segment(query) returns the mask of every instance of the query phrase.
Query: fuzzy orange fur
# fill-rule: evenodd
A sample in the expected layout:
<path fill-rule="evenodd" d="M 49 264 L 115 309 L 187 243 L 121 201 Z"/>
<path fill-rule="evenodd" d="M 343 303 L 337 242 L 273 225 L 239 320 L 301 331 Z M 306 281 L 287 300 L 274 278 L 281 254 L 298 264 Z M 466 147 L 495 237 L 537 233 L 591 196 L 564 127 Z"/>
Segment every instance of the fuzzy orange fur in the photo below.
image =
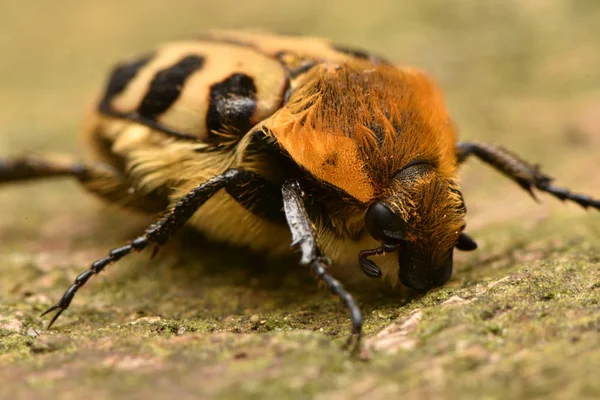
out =
<path fill-rule="evenodd" d="M 313 175 L 341 189 L 365 204 L 384 193 L 395 173 L 415 159 L 420 159 L 432 162 L 441 176 L 449 179 L 454 177 L 456 170 L 454 151 L 457 139 L 455 130 L 446 110 L 441 96 L 431 80 L 423 73 L 414 69 L 398 69 L 386 66 L 376 66 L 367 62 L 355 62 L 347 64 L 321 64 L 303 76 L 287 105 L 277 112 L 267 121 L 266 125 L 289 155 Z M 381 130 L 379 139 L 373 128 Z"/>

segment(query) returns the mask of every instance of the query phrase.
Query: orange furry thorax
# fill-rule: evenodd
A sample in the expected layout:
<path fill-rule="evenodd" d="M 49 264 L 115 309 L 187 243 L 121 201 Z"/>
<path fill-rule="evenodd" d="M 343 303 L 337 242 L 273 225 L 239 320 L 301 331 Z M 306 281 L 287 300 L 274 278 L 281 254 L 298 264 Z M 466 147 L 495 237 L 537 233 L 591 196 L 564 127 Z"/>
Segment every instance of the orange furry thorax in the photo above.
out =
<path fill-rule="evenodd" d="M 355 62 L 347 64 L 319 64 L 301 77 L 287 104 L 270 118 L 265 125 L 281 145 L 298 164 L 317 178 L 343 190 L 361 202 L 367 203 L 383 195 L 394 175 L 403 167 L 417 159 L 432 163 L 442 177 L 453 178 L 456 170 L 454 151 L 457 139 L 455 129 L 445 108 L 441 95 L 432 82 L 424 73 L 414 69 L 399 69 L 387 66 L 376 66 L 367 62 Z"/>

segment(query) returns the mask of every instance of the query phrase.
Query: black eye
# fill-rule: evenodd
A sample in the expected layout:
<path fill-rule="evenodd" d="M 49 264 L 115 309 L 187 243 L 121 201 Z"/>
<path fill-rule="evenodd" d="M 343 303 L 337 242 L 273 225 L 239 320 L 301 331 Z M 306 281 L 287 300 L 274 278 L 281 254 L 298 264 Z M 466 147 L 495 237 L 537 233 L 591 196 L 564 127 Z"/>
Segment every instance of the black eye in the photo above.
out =
<path fill-rule="evenodd" d="M 368 210 L 365 217 L 366 227 L 370 234 L 377 240 L 390 244 L 396 244 L 405 239 L 407 235 L 407 229 L 406 222 L 401 218 L 390 210 L 387 206 L 380 202 L 379 202 L 372 205 Z"/>

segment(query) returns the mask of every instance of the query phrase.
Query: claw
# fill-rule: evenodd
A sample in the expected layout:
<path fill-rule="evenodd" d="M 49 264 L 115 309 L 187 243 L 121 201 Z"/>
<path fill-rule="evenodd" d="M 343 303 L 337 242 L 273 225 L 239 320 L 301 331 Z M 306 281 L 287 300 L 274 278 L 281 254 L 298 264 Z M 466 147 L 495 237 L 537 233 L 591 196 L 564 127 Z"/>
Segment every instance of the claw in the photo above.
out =
<path fill-rule="evenodd" d="M 348 351 L 351 355 L 355 356 L 360 354 L 362 334 L 360 333 L 353 332 L 347 339 L 345 343 L 342 347 L 344 351 Z"/>
<path fill-rule="evenodd" d="M 42 317 L 49 313 L 58 309 L 60 310 L 53 316 L 53 317 L 50 321 L 46 329 L 50 329 L 51 327 L 58 318 L 65 310 L 66 308 L 61 307 L 58 303 L 45 311 L 39 316 Z"/>
<path fill-rule="evenodd" d="M 157 245 L 153 248 L 152 253 L 150 257 L 150 260 L 153 260 L 156 256 L 158 253 L 160 249 L 161 248 Z"/>

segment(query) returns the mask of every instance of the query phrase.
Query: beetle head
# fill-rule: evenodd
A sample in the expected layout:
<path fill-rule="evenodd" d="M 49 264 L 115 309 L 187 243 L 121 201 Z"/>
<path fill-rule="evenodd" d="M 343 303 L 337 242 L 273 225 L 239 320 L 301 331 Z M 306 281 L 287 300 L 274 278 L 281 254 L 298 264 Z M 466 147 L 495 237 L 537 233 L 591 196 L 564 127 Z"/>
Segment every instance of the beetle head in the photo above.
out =
<path fill-rule="evenodd" d="M 388 191 L 383 197 L 369 207 L 365 217 L 366 229 L 374 238 L 382 243 L 381 252 L 397 252 L 399 265 L 398 277 L 404 285 L 417 290 L 424 290 L 444 284 L 451 276 L 453 249 L 465 225 L 464 218 L 466 211 L 461 193 L 453 182 L 439 175 L 432 164 L 424 162 L 416 162 L 410 164 L 394 176 Z M 362 257 L 361 262 L 363 269 L 375 266 L 373 262 Z"/>

